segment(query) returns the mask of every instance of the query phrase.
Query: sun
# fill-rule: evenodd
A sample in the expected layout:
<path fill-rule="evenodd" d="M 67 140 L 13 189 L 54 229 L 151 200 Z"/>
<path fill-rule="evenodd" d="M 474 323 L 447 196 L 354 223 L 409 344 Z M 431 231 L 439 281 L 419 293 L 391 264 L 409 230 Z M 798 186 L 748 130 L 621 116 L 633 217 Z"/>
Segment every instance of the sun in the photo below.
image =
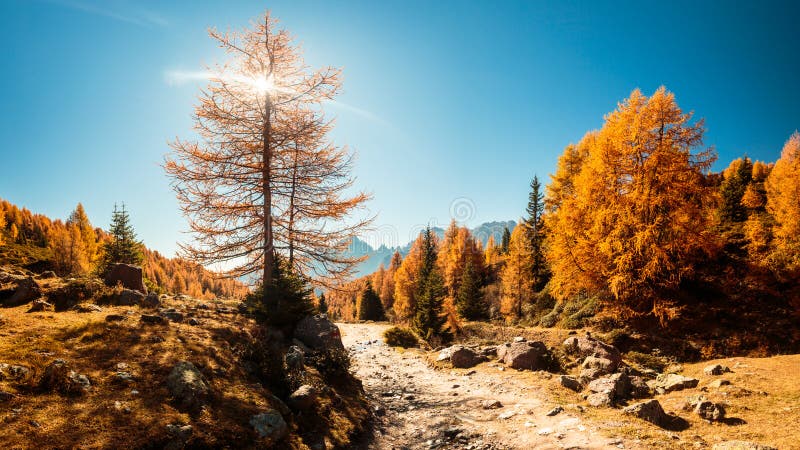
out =
<path fill-rule="evenodd" d="M 260 94 L 265 94 L 274 90 L 275 89 L 274 78 L 271 74 L 270 76 L 255 77 L 251 80 L 251 84 L 256 91 Z"/>

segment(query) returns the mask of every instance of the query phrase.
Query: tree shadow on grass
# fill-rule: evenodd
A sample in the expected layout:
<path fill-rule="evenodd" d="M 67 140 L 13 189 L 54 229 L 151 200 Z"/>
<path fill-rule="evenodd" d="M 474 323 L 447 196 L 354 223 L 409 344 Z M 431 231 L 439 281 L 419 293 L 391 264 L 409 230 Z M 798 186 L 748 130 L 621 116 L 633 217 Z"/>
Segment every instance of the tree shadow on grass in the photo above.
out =
<path fill-rule="evenodd" d="M 683 431 L 691 427 L 688 421 L 678 416 L 674 415 L 668 414 L 666 418 L 660 425 L 660 427 L 666 430 L 673 431 Z"/>

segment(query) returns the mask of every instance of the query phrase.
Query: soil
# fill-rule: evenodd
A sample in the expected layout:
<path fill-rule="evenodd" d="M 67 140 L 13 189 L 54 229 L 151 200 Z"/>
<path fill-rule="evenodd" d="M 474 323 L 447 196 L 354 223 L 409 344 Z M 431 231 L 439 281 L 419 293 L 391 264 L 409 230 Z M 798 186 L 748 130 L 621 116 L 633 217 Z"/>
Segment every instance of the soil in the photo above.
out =
<path fill-rule="evenodd" d="M 374 432 L 364 447 L 372 449 L 562 449 L 566 448 L 599 449 L 636 448 L 635 443 L 605 437 L 582 417 L 581 406 L 563 405 L 551 399 L 544 386 L 551 374 L 514 371 L 495 363 L 485 363 L 470 369 L 437 369 L 430 363 L 426 353 L 417 349 L 405 350 L 388 347 L 382 340 L 382 333 L 389 325 L 377 323 L 349 324 L 341 323 L 340 327 L 345 345 L 350 351 L 356 376 L 361 379 L 376 416 Z M 546 414 L 560 405 L 564 410 L 552 416 Z M 488 403 L 499 401 L 502 407 L 487 409 Z"/>

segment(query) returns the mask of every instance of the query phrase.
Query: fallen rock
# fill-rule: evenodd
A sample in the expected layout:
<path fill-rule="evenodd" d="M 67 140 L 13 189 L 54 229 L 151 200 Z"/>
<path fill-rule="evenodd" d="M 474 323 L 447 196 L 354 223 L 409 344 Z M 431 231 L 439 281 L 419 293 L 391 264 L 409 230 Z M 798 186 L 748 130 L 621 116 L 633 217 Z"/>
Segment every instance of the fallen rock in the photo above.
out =
<path fill-rule="evenodd" d="M 161 301 L 159 296 L 155 292 L 151 292 L 141 299 L 140 303 L 139 303 L 141 307 L 148 308 L 156 308 L 161 306 Z"/>
<path fill-rule="evenodd" d="M 587 356 L 584 360 L 581 366 L 584 370 L 588 369 L 593 371 L 602 375 L 613 373 L 617 366 L 609 359 L 601 357 Z"/>
<path fill-rule="evenodd" d="M 696 387 L 700 383 L 698 379 L 686 377 L 681 375 L 669 373 L 671 374 L 660 374 L 652 384 L 653 389 L 660 394 Z"/>
<path fill-rule="evenodd" d="M 576 392 L 580 392 L 583 388 L 581 383 L 576 379 L 570 376 L 565 375 L 561 375 L 559 378 L 559 383 L 564 387 L 572 390 Z"/>
<path fill-rule="evenodd" d="M 667 423 L 669 418 L 658 401 L 654 399 L 648 401 L 632 405 L 627 407 L 622 410 L 623 414 L 630 415 L 652 423 L 658 426 L 663 426 Z"/>
<path fill-rule="evenodd" d="M 456 368 L 470 368 L 485 360 L 484 358 L 468 348 L 461 346 L 454 346 L 450 357 L 451 364 Z"/>
<path fill-rule="evenodd" d="M 144 323 L 153 324 L 163 324 L 167 322 L 165 318 L 161 316 L 157 315 L 148 315 L 142 314 L 140 318 L 140 321 Z"/>
<path fill-rule="evenodd" d="M 546 416 L 554 416 L 559 414 L 564 411 L 563 407 L 559 406 L 556 406 L 547 413 L 546 412 Z"/>
<path fill-rule="evenodd" d="M 450 361 L 451 355 L 452 357 L 452 352 L 454 347 L 450 347 L 440 350 L 439 352 L 436 359 L 437 362 L 441 362 Z"/>
<path fill-rule="evenodd" d="M 164 318 L 172 322 L 182 322 L 184 319 L 184 315 L 181 313 L 174 310 L 170 310 L 172 311 L 166 311 L 161 314 Z"/>
<path fill-rule="evenodd" d="M 45 271 L 35 277 L 38 279 L 49 279 L 56 278 L 57 274 L 53 271 Z"/>
<path fill-rule="evenodd" d="M 589 383 L 588 388 L 591 392 L 606 394 L 612 403 L 627 398 L 630 390 L 630 379 L 625 373 L 617 373 L 607 377 L 597 379 Z"/>
<path fill-rule="evenodd" d="M 318 395 L 317 389 L 310 385 L 303 385 L 291 394 L 288 400 L 289 406 L 296 410 L 305 411 L 313 409 L 315 407 Z"/>
<path fill-rule="evenodd" d="M 192 425 L 176 424 L 167 424 L 166 429 L 167 433 L 172 439 L 164 446 L 164 450 L 180 450 L 185 448 L 187 442 L 191 437 L 193 433 L 193 429 Z"/>
<path fill-rule="evenodd" d="M 136 290 L 128 289 L 123 289 L 119 296 L 118 296 L 114 304 L 121 306 L 135 306 L 140 304 L 145 297 L 143 293 Z"/>
<path fill-rule="evenodd" d="M 516 369 L 539 370 L 545 370 L 549 368 L 550 362 L 550 356 L 546 347 L 542 342 L 534 341 L 526 341 L 524 342 L 515 342 L 509 345 L 503 357 L 503 362 L 508 366 Z"/>
<path fill-rule="evenodd" d="M 174 367 L 167 379 L 167 387 L 172 395 L 183 407 L 190 408 L 197 408 L 203 404 L 210 391 L 209 385 L 200 371 L 191 362 L 185 361 L 180 361 Z"/>
<path fill-rule="evenodd" d="M 714 376 L 721 375 L 727 372 L 732 372 L 728 367 L 721 364 L 714 364 L 704 367 L 704 373 L 709 376 Z"/>
<path fill-rule="evenodd" d="M 487 410 L 494 409 L 502 408 L 503 406 L 501 402 L 497 400 L 486 400 L 482 402 L 482 408 Z"/>
<path fill-rule="evenodd" d="M 55 306 L 43 300 L 39 299 L 40 300 L 34 300 L 27 312 L 29 313 L 36 312 L 53 311 Z"/>
<path fill-rule="evenodd" d="M 186 322 L 190 325 L 195 326 L 200 325 L 200 321 L 198 319 L 194 318 L 191 318 Z"/>
<path fill-rule="evenodd" d="M 31 375 L 31 370 L 25 366 L 17 365 L 11 365 L 3 363 L 0 363 L 0 381 L 8 381 L 17 382 L 25 380 Z"/>
<path fill-rule="evenodd" d="M 732 383 L 728 380 L 722 379 L 718 379 L 713 381 L 707 385 L 712 388 L 718 389 L 722 386 L 726 385 L 730 385 Z"/>
<path fill-rule="evenodd" d="M 580 358 L 584 358 L 590 356 L 607 359 L 611 362 L 611 371 L 616 370 L 622 360 L 621 353 L 615 347 L 590 337 L 581 337 L 573 336 L 566 339 L 563 344 L 564 350 L 569 354 Z"/>
<path fill-rule="evenodd" d="M 123 321 L 127 319 L 127 317 L 123 315 L 117 314 L 110 314 L 105 316 L 105 321 L 110 322 Z"/>
<path fill-rule="evenodd" d="M 586 399 L 588 404 L 593 407 L 610 407 L 613 403 L 613 399 L 610 393 L 604 392 L 600 392 L 598 393 L 593 393 L 588 395 Z"/>
<path fill-rule="evenodd" d="M 284 356 L 284 361 L 287 367 L 291 369 L 300 368 L 304 367 L 304 353 L 299 346 L 292 345 Z"/>
<path fill-rule="evenodd" d="M 72 309 L 77 312 L 82 313 L 102 312 L 102 308 L 96 304 L 88 303 L 83 303 L 75 305 Z"/>
<path fill-rule="evenodd" d="M 2 302 L 4 306 L 12 307 L 19 306 L 39 298 L 41 295 L 41 288 L 37 282 L 32 277 L 28 276 L 29 277 L 19 280 L 13 294 L 9 298 Z"/>
<path fill-rule="evenodd" d="M 288 433 L 288 427 L 282 416 L 277 410 L 270 409 L 258 414 L 252 416 L 249 422 L 261 438 L 266 440 L 268 444 L 274 444 L 283 439 Z"/>
<path fill-rule="evenodd" d="M 735 441 L 727 441 L 715 444 L 713 447 L 713 450 L 778 450 L 777 448 L 769 446 L 751 442 L 734 440 Z"/>
<path fill-rule="evenodd" d="M 648 385 L 644 378 L 637 376 L 629 376 L 629 383 L 630 389 L 628 394 L 630 398 L 637 398 L 635 399 L 651 397 L 652 391 Z"/>
<path fill-rule="evenodd" d="M 91 383 L 87 376 L 78 373 L 71 369 L 69 364 L 64 359 L 56 359 L 47 366 L 40 381 L 40 387 L 49 391 L 57 391 L 66 395 L 83 395 L 91 389 Z"/>
<path fill-rule="evenodd" d="M 332 322 L 328 318 L 326 314 L 316 314 L 318 315 L 308 316 L 299 321 L 294 331 L 294 336 L 305 344 L 312 348 L 320 350 L 329 350 L 333 349 L 342 350 L 344 349 L 341 339 L 341 334 L 339 328 Z"/>
<path fill-rule="evenodd" d="M 115 286 L 119 283 L 125 288 L 138 291 L 142 293 L 147 293 L 146 287 L 144 286 L 142 272 L 142 268 L 138 266 L 118 263 L 112 265 L 109 272 L 104 279 L 105 283 L 110 286 Z"/>
<path fill-rule="evenodd" d="M 698 403 L 695 408 L 695 413 L 702 418 L 709 421 L 719 421 L 725 417 L 725 411 L 724 407 L 720 404 L 716 403 L 706 400 Z"/>

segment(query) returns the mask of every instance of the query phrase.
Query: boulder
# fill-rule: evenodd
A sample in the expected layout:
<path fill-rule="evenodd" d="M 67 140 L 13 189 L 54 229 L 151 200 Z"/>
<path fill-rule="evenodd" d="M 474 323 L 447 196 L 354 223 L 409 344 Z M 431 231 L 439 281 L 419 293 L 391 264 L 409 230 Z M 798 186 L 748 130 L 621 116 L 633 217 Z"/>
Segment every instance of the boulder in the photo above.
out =
<path fill-rule="evenodd" d="M 43 300 L 39 299 L 38 300 L 34 300 L 27 312 L 29 313 L 36 312 L 53 311 L 55 306 Z"/>
<path fill-rule="evenodd" d="M 273 445 L 283 439 L 288 433 L 288 427 L 279 411 L 273 409 L 269 409 L 261 413 L 251 416 L 249 423 L 258 434 L 260 438 L 264 439 L 268 445 Z"/>
<path fill-rule="evenodd" d="M 40 387 L 49 391 L 57 391 L 66 395 L 83 395 L 91 389 L 91 382 L 85 375 L 79 374 L 71 369 L 70 365 L 63 359 L 57 359 L 45 368 L 44 373 L 40 381 Z"/>
<path fill-rule="evenodd" d="M 102 312 L 102 308 L 96 304 L 88 303 L 81 303 L 83 304 L 78 304 L 71 308 L 73 310 L 80 313 Z"/>
<path fill-rule="evenodd" d="M 121 306 L 134 306 L 138 305 L 145 299 L 145 295 L 137 290 L 127 289 L 123 289 L 120 295 L 116 298 L 115 304 Z"/>
<path fill-rule="evenodd" d="M 179 404 L 186 408 L 194 409 L 202 405 L 209 394 L 210 390 L 209 386 L 205 378 L 202 374 L 191 362 L 185 361 L 180 361 L 173 368 L 167 379 L 167 386 L 171 394 Z"/>
<path fill-rule="evenodd" d="M 111 266 L 109 271 L 104 280 L 107 285 L 111 286 L 115 286 L 119 283 L 125 288 L 138 291 L 143 293 L 147 293 L 146 287 L 144 285 L 143 281 L 142 268 L 138 266 L 118 263 Z"/>
<path fill-rule="evenodd" d="M 303 411 L 307 411 L 313 409 L 316 404 L 318 393 L 315 387 L 306 384 L 301 386 L 291 394 L 288 400 L 289 406 L 296 410 Z"/>
<path fill-rule="evenodd" d="M 719 389 L 722 386 L 731 384 L 729 380 L 721 379 L 717 379 L 713 381 L 707 385 L 711 388 Z"/>
<path fill-rule="evenodd" d="M 292 345 L 284 356 L 284 361 L 287 367 L 291 369 L 298 368 L 302 368 L 304 365 L 304 353 L 299 346 Z"/>
<path fill-rule="evenodd" d="M 441 350 L 439 352 L 437 356 L 436 361 L 439 362 L 449 361 L 452 355 L 452 352 L 454 347 L 449 347 Z"/>
<path fill-rule="evenodd" d="M 609 359 L 601 357 L 587 356 L 581 365 L 582 369 L 593 369 L 596 371 L 593 373 L 598 373 L 603 375 L 613 373 L 617 366 Z"/>
<path fill-rule="evenodd" d="M 144 323 L 153 324 L 164 324 L 168 321 L 163 317 L 158 315 L 150 315 L 142 314 L 140 318 L 140 321 Z"/>
<path fill-rule="evenodd" d="M 56 278 L 57 274 L 53 271 L 45 271 L 35 277 L 38 279 L 49 279 Z"/>
<path fill-rule="evenodd" d="M 41 288 L 37 282 L 31 277 L 26 277 L 26 278 L 19 280 L 13 293 L 9 298 L 2 302 L 4 306 L 13 307 L 25 304 L 41 297 Z"/>
<path fill-rule="evenodd" d="M 172 322 L 182 322 L 184 319 L 184 315 L 181 313 L 177 311 L 173 310 L 164 311 L 164 312 L 160 314 L 166 319 Z"/>
<path fill-rule="evenodd" d="M 16 382 L 23 381 L 29 378 L 32 373 L 30 369 L 24 366 L 0 363 L 0 381 L 9 381 Z"/>
<path fill-rule="evenodd" d="M 156 293 L 152 292 L 141 299 L 139 303 L 140 306 L 146 308 L 156 308 L 161 306 L 161 301 L 159 297 Z"/>
<path fill-rule="evenodd" d="M 462 346 L 453 346 L 450 358 L 451 363 L 454 368 L 469 368 L 478 364 L 485 359 L 472 350 Z"/>
<path fill-rule="evenodd" d="M 559 378 L 559 382 L 563 387 L 567 388 L 576 392 L 580 392 L 583 387 L 579 381 L 573 377 L 565 375 L 561 375 Z"/>
<path fill-rule="evenodd" d="M 571 336 L 564 341 L 563 346 L 567 354 L 580 358 L 584 358 L 590 356 L 607 359 L 611 362 L 611 373 L 618 367 L 622 360 L 621 353 L 615 347 L 588 336 L 584 337 Z"/>
<path fill-rule="evenodd" d="M 593 393 L 587 396 L 587 402 L 590 406 L 597 407 L 609 407 L 613 404 L 613 400 L 610 394 L 605 392 L 600 392 L 598 393 Z"/>
<path fill-rule="evenodd" d="M 190 318 L 187 323 L 190 325 L 195 326 L 200 325 L 201 322 L 198 319 L 194 318 Z"/>
<path fill-rule="evenodd" d="M 542 342 L 534 341 L 527 341 L 523 342 L 515 342 L 509 345 L 503 357 L 503 362 L 508 366 L 516 369 L 539 370 L 548 370 L 550 363 L 550 356 L 546 347 Z"/>
<path fill-rule="evenodd" d="M 751 442 L 734 440 L 735 441 L 727 441 L 715 444 L 712 450 L 777 450 L 777 448 L 769 446 Z"/>
<path fill-rule="evenodd" d="M 579 375 L 579 379 L 581 383 L 586 384 L 606 374 L 604 371 L 596 368 L 585 368 L 587 369 L 582 369 Z"/>
<path fill-rule="evenodd" d="M 719 364 L 712 364 L 704 368 L 704 373 L 709 376 L 713 376 L 722 375 L 727 372 L 731 372 L 731 370 L 726 366 Z"/>
<path fill-rule="evenodd" d="M 710 421 L 719 421 L 725 417 L 725 411 L 724 407 L 720 404 L 706 400 L 698 402 L 694 410 L 697 415 L 703 419 Z"/>
<path fill-rule="evenodd" d="M 484 400 L 481 405 L 483 409 L 495 409 L 502 408 L 503 406 L 501 402 L 497 400 Z"/>
<path fill-rule="evenodd" d="M 698 379 L 691 378 L 676 374 L 660 374 L 652 384 L 653 389 L 659 394 L 696 387 L 700 383 Z"/>
<path fill-rule="evenodd" d="M 509 343 L 504 343 L 506 344 L 501 344 L 497 346 L 495 350 L 495 354 L 498 360 L 502 361 L 504 358 L 511 344 Z"/>
<path fill-rule="evenodd" d="M 588 389 L 592 392 L 597 393 L 606 394 L 612 403 L 627 398 L 630 390 L 630 379 L 625 373 L 617 373 L 610 376 L 594 380 L 588 384 Z"/>
<path fill-rule="evenodd" d="M 637 376 L 630 376 L 629 379 L 630 389 L 628 394 L 630 398 L 646 398 L 651 396 L 652 392 L 650 388 L 646 382 L 644 378 Z"/>
<path fill-rule="evenodd" d="M 322 350 L 330 350 L 334 349 L 341 350 L 345 350 L 341 340 L 341 334 L 339 328 L 332 322 L 328 318 L 326 314 L 316 314 L 318 315 L 308 316 L 299 321 L 294 331 L 294 337 L 313 349 Z"/>
<path fill-rule="evenodd" d="M 661 427 L 668 423 L 669 417 L 664 411 L 662 407 L 658 401 L 654 399 L 629 406 L 622 410 L 623 414 L 634 416 L 654 424 Z"/>

